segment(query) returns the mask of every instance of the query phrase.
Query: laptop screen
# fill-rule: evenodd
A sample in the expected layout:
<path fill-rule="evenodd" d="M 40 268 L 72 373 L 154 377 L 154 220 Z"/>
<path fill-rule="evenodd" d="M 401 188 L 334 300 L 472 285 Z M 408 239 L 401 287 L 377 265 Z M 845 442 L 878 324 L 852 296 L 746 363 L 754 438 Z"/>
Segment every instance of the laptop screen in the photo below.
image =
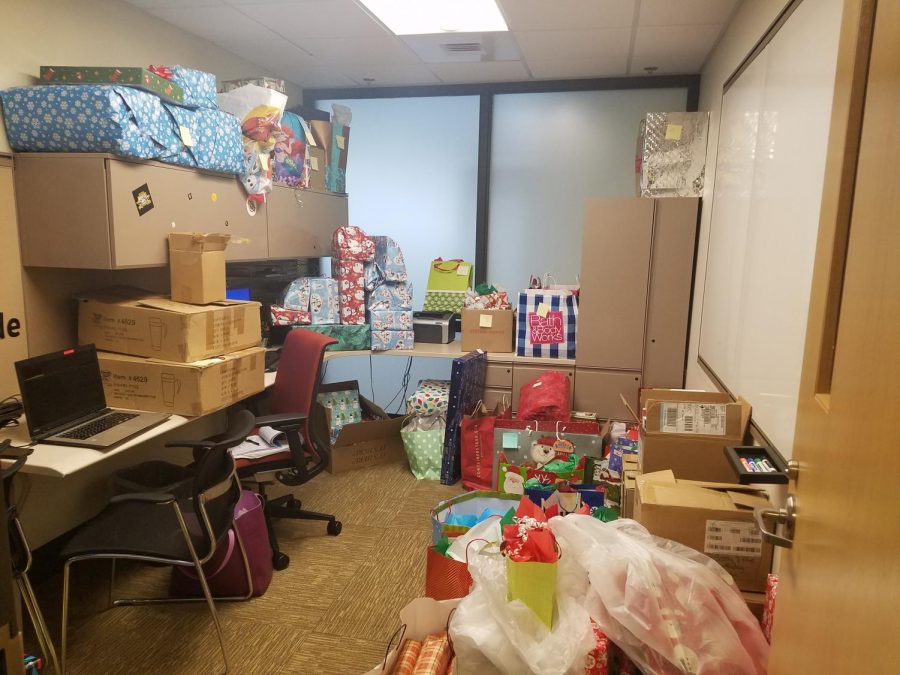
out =
<path fill-rule="evenodd" d="M 92 344 L 49 354 L 17 362 L 16 367 L 20 391 L 30 434 L 34 438 L 80 418 L 105 409 L 106 404 L 96 351 Z"/>

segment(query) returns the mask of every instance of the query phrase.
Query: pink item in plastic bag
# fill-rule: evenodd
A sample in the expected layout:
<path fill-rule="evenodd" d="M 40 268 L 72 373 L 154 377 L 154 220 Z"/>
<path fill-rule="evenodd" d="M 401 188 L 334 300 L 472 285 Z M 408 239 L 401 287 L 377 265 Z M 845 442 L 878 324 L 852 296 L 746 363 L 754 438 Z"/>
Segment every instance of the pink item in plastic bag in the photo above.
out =
<path fill-rule="evenodd" d="M 570 417 L 570 382 L 568 376 L 558 371 L 546 371 L 521 387 L 517 415 L 517 419 L 528 420 L 553 420 L 568 421 Z"/>

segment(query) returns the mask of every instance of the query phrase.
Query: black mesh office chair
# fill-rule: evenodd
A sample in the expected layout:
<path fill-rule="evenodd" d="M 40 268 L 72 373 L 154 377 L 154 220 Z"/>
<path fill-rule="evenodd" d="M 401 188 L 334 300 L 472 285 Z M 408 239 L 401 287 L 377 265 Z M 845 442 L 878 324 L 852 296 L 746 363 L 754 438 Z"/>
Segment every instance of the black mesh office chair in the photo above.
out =
<path fill-rule="evenodd" d="M 116 495 L 100 514 L 77 529 L 60 553 L 65 560 L 63 583 L 61 658 L 63 672 L 66 667 L 66 641 L 71 565 L 77 561 L 104 558 L 113 561 L 110 596 L 113 605 L 140 604 L 171 602 L 206 601 L 215 626 L 227 672 L 228 660 L 224 638 L 215 607 L 202 567 L 213 555 L 233 524 L 234 509 L 239 499 L 241 487 L 236 477 L 234 461 L 228 450 L 242 442 L 254 427 L 254 416 L 244 409 L 233 417 L 225 434 L 217 440 L 170 443 L 170 446 L 193 448 L 197 457 L 190 498 L 167 493 L 136 493 Z M 160 598 L 112 600 L 116 558 L 194 567 L 204 594 L 202 598 Z M 247 576 L 248 596 L 239 598 L 216 598 L 220 600 L 243 600 L 249 598 L 252 587 L 248 559 L 236 527 L 235 536 Z"/>
<path fill-rule="evenodd" d="M 30 448 L 14 448 L 8 440 L 0 444 L 0 459 L 7 460 L 12 463 L 0 470 L 0 479 L 3 483 L 12 574 L 33 626 L 45 663 L 50 663 L 57 674 L 61 672 L 52 640 L 30 582 L 28 575 L 32 562 L 31 552 L 18 517 L 16 506 L 12 503 L 11 496 L 13 478 L 26 462 L 32 451 Z"/>

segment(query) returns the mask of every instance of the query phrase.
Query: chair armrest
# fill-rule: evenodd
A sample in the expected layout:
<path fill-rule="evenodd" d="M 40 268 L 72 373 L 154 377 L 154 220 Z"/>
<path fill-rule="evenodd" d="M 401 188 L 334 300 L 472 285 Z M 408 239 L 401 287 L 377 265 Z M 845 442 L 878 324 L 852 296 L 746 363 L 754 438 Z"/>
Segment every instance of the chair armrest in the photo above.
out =
<path fill-rule="evenodd" d="M 195 440 L 187 441 L 189 440 L 181 440 L 179 441 L 173 441 L 165 443 L 164 447 L 169 448 L 190 448 L 196 450 L 207 450 L 215 446 L 215 442 L 208 440 L 199 441 Z"/>
<path fill-rule="evenodd" d="M 117 504 L 129 502 L 138 502 L 154 504 L 165 504 L 175 501 L 175 497 L 172 493 L 150 492 L 143 493 L 128 493 L 114 496 L 109 500 L 109 504 Z"/>
<path fill-rule="evenodd" d="M 307 419 L 307 415 L 296 413 L 290 413 L 286 414 L 282 414 L 261 416 L 256 418 L 255 422 L 257 426 L 269 426 L 280 431 L 284 431 L 302 428 L 305 424 Z"/>

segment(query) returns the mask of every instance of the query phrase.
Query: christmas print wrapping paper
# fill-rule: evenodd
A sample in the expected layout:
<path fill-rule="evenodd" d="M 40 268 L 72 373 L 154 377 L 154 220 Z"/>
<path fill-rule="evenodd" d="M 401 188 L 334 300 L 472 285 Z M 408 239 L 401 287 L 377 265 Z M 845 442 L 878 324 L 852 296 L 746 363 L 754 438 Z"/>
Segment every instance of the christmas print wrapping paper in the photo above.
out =
<path fill-rule="evenodd" d="M 423 379 L 419 382 L 415 392 L 407 398 L 407 413 L 414 415 L 424 415 L 445 414 L 448 410 L 450 390 L 450 380 Z"/>
<path fill-rule="evenodd" d="M 179 65 L 175 65 L 169 68 L 172 75 L 172 82 L 180 86 L 184 92 L 184 105 L 190 107 L 204 108 L 213 110 L 217 110 L 216 78 L 213 74 L 199 70 L 187 68 Z"/>
<path fill-rule="evenodd" d="M 312 323 L 312 317 L 309 311 L 291 309 L 271 304 L 270 309 L 271 324 L 275 326 L 304 325 L 308 325 Z"/>
<path fill-rule="evenodd" d="M 336 229 L 333 235 L 332 242 L 333 257 L 343 260 L 368 261 L 373 259 L 375 254 L 375 245 L 371 238 L 357 226 L 344 226 Z"/>
<path fill-rule="evenodd" d="M 386 282 L 376 287 L 371 292 L 367 300 L 367 306 L 370 311 L 393 310 L 412 310 L 413 292 L 412 284 L 407 282 L 403 283 Z"/>
<path fill-rule="evenodd" d="M 40 79 L 42 83 L 63 84 L 97 84 L 129 86 L 155 94 L 168 102 L 184 105 L 184 92 L 181 87 L 167 79 L 145 68 L 135 67 L 96 67 L 74 66 L 40 66 Z"/>
<path fill-rule="evenodd" d="M 369 324 L 355 325 L 347 325 L 338 324 L 334 325 L 314 325 L 299 327 L 295 329 L 310 330 L 335 338 L 338 342 L 327 346 L 325 351 L 346 351 L 367 350 L 371 349 L 371 332 Z"/>
<path fill-rule="evenodd" d="M 8 139 L 12 148 L 20 152 L 101 152 L 139 159 L 151 160 L 236 174 L 242 170 L 242 138 L 239 123 L 233 116 L 223 112 L 205 109 L 193 110 L 163 102 L 158 96 L 126 86 L 104 85 L 86 85 L 75 87 L 64 85 L 45 85 L 33 87 L 16 87 L 0 91 Z"/>
<path fill-rule="evenodd" d="M 385 236 L 373 236 L 373 241 L 375 245 L 374 262 L 380 271 L 380 275 L 383 280 L 393 282 L 404 282 L 408 280 L 407 270 L 403 254 L 399 246 L 392 238 Z"/>
<path fill-rule="evenodd" d="M 366 318 L 364 272 L 364 262 L 356 260 L 335 259 L 333 263 L 333 275 L 338 282 L 339 292 L 340 322 L 344 324 L 366 324 Z"/>
<path fill-rule="evenodd" d="M 412 350 L 414 345 L 414 335 L 413 331 L 393 330 L 372 330 L 371 345 L 372 351 L 405 350 Z"/>
<path fill-rule="evenodd" d="M 339 305 L 339 283 L 337 279 L 320 277 L 297 278 L 288 286 L 283 295 L 281 305 L 286 308 L 310 312 L 311 323 L 315 325 L 324 325 L 340 323 Z"/>
<path fill-rule="evenodd" d="M 400 330 L 409 331 L 413 330 L 413 312 L 410 310 L 375 310 L 369 312 L 369 322 L 373 330 Z"/>
<path fill-rule="evenodd" d="M 318 394 L 317 399 L 320 404 L 331 411 L 330 420 L 330 435 L 332 445 L 336 442 L 341 430 L 345 425 L 362 421 L 362 412 L 359 399 L 359 391 L 354 389 Z"/>

